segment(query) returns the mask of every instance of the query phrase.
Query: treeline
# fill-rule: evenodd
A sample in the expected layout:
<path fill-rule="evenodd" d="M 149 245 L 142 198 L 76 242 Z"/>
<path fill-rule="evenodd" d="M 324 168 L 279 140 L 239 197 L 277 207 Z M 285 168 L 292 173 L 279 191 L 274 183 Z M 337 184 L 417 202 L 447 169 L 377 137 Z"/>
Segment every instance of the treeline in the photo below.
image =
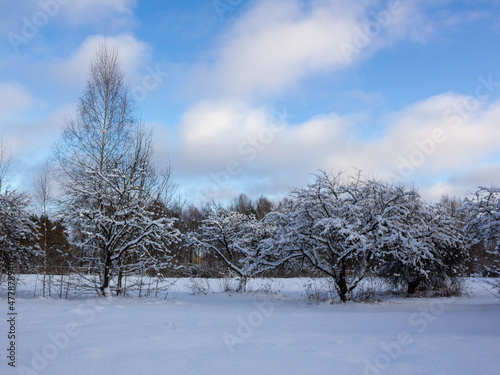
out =
<path fill-rule="evenodd" d="M 256 276 L 269 277 L 324 276 L 331 277 L 342 302 L 350 300 L 355 289 L 364 278 L 376 276 L 384 278 L 398 288 L 403 287 L 409 295 L 419 291 L 449 292 L 445 289 L 456 278 L 466 276 L 498 277 L 500 269 L 498 251 L 499 242 L 500 188 L 479 188 L 475 195 L 464 200 L 444 198 L 436 204 L 425 203 L 414 189 L 359 177 L 355 179 L 322 173 L 317 175 L 315 182 L 304 188 L 292 191 L 289 197 L 277 203 L 263 197 L 253 201 L 243 194 L 225 206 L 213 203 L 202 207 L 184 206 L 175 201 L 168 206 L 159 204 L 144 211 L 154 220 L 171 224 L 163 229 L 177 238 L 160 239 L 154 244 L 148 239 L 131 247 L 107 265 L 105 250 L 86 246 L 91 238 L 96 244 L 101 236 L 98 232 L 77 235 L 83 228 L 42 216 L 30 215 L 27 196 L 11 191 L 0 194 L 1 264 L 3 274 L 9 266 L 23 273 L 37 273 L 49 279 L 55 275 L 79 274 L 102 294 L 112 293 L 121 294 L 123 287 L 121 281 L 124 277 L 146 275 L 160 277 L 237 277 L 240 281 L 238 291 L 245 291 L 247 280 Z M 121 234 L 125 224 L 113 221 L 116 231 Z M 140 240 L 140 236 L 127 234 L 126 241 Z M 109 222 L 105 234 L 113 233 Z M 129 244 L 123 239 L 123 249 Z"/>
<path fill-rule="evenodd" d="M 172 181 L 171 169 L 159 170 L 153 164 L 152 132 L 143 126 L 136 116 L 136 106 L 125 85 L 117 53 L 102 45 L 92 61 L 86 87 L 81 97 L 76 117 L 68 121 L 51 159 L 36 181 L 36 201 L 40 203 L 42 215 L 31 214 L 31 197 L 8 188 L 4 182 L 9 163 L 5 155 L 5 147 L 0 147 L 0 264 L 2 275 L 10 269 L 44 275 L 44 294 L 46 277 L 56 274 L 78 275 L 78 283 L 89 285 L 102 295 L 123 294 L 128 276 L 149 275 L 159 279 L 169 276 L 223 277 L 234 276 L 240 279 L 238 291 L 245 291 L 247 279 L 257 276 L 283 276 L 317 275 L 331 277 L 341 301 L 349 301 L 362 280 L 375 276 L 382 277 L 411 294 L 419 290 L 444 290 L 458 277 L 471 275 L 498 276 L 500 233 L 500 188 L 481 188 L 472 196 L 464 200 L 444 198 L 437 204 L 426 203 L 414 188 L 368 178 L 359 174 L 355 177 L 319 173 L 310 185 L 293 191 L 282 202 L 273 202 L 263 196 L 255 202 L 243 194 L 227 206 L 212 202 L 203 207 L 185 206 L 175 199 L 175 185 Z"/>

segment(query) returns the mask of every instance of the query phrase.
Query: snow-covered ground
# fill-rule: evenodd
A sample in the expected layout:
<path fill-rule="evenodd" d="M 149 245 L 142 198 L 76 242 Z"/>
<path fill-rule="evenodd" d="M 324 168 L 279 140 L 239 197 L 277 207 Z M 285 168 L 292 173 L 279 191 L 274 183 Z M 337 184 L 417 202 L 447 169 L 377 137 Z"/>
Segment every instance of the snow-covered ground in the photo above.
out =
<path fill-rule="evenodd" d="M 481 281 L 471 280 L 469 297 L 442 299 L 388 299 L 381 303 L 309 304 L 303 296 L 306 279 L 275 280 L 261 291 L 241 295 L 212 292 L 223 287 L 221 282 L 213 281 L 207 294 L 191 294 L 192 282 L 183 278 L 170 288 L 166 300 L 164 292 L 160 298 L 102 298 L 74 297 L 67 300 L 32 298 L 19 285 L 19 296 L 16 300 L 16 370 L 8 367 L 7 312 L 8 305 L 4 290 L 0 300 L 0 341 L 1 345 L 0 374 L 95 374 L 302 374 L 450 374 L 500 374 L 500 302 Z"/>

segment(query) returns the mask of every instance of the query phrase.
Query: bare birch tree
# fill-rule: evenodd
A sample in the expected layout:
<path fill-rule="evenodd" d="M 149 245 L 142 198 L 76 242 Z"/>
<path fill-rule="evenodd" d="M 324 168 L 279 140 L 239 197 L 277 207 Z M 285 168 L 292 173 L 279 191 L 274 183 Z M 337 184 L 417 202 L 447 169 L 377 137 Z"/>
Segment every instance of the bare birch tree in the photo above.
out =
<path fill-rule="evenodd" d="M 154 206 L 162 197 L 161 192 L 165 185 L 163 176 L 152 167 L 152 134 L 144 130 L 135 115 L 135 104 L 126 87 L 117 51 L 109 49 L 104 43 L 96 53 L 91 63 L 87 85 L 81 97 L 76 118 L 68 121 L 61 140 L 56 149 L 57 158 L 63 190 L 62 206 L 65 223 L 75 231 L 74 242 L 80 250 L 78 267 L 87 266 L 92 271 L 98 271 L 98 290 L 103 295 L 109 294 L 113 278 L 117 277 L 116 293 L 121 293 L 120 282 L 124 269 L 134 270 L 137 264 L 147 267 L 160 267 L 166 264 L 169 243 L 177 240 L 177 232 L 173 226 L 173 219 L 154 217 Z"/>
<path fill-rule="evenodd" d="M 52 170 L 50 163 L 47 161 L 43 166 L 37 178 L 35 179 L 34 184 L 35 199 L 39 203 L 41 211 L 40 225 L 41 227 L 42 237 L 41 250 L 43 258 L 43 277 L 42 296 L 45 297 L 46 293 L 47 277 L 50 286 L 51 277 L 47 270 L 48 263 L 47 265 L 48 242 L 47 244 L 48 233 L 49 205 L 53 189 Z"/>

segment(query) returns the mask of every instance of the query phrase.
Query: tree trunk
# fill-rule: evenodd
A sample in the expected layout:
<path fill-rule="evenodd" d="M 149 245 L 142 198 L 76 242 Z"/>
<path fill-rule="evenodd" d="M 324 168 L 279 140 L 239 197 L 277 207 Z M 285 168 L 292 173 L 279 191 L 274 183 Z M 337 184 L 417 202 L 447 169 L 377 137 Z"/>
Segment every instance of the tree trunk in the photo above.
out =
<path fill-rule="evenodd" d="M 111 258 L 110 254 L 106 253 L 106 259 L 104 264 L 103 277 L 103 278 L 100 290 L 102 294 L 102 295 L 106 297 L 109 293 L 110 282 L 111 278 L 111 267 L 112 265 Z"/>
<path fill-rule="evenodd" d="M 122 293 L 122 286 L 123 272 L 121 268 L 120 268 L 118 273 L 117 288 L 116 292 L 117 296 L 121 295 Z"/>
<path fill-rule="evenodd" d="M 242 293 L 246 292 L 246 286 L 248 278 L 247 276 L 241 276 L 240 278 L 239 285 L 237 291 L 238 293 Z"/>
<path fill-rule="evenodd" d="M 350 301 L 350 292 L 347 284 L 346 275 L 346 268 L 344 264 L 342 264 L 341 269 L 340 273 L 339 271 L 339 275 L 336 279 L 336 281 L 338 288 L 338 293 L 340 298 L 343 303 Z"/>
<path fill-rule="evenodd" d="M 342 276 L 337 282 L 338 289 L 338 293 L 340 298 L 343 303 L 348 302 L 350 299 L 349 291 L 347 285 L 345 278 L 345 276 Z"/>

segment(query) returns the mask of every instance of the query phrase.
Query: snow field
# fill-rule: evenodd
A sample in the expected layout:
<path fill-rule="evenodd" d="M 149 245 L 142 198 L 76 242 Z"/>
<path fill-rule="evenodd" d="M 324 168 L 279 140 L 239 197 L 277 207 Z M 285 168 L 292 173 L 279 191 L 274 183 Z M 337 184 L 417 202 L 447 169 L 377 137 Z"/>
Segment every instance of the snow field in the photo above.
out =
<path fill-rule="evenodd" d="M 166 298 L 73 298 L 68 300 L 19 297 L 16 302 L 17 316 L 16 369 L 8 367 L 5 354 L 0 359 L 0 374 L 235 374 L 439 374 L 497 374 L 500 367 L 500 304 L 498 298 L 491 294 L 483 282 L 470 280 L 470 297 L 441 299 L 388 299 L 381 303 L 309 304 L 303 296 L 305 279 L 274 280 L 269 290 L 280 289 L 280 294 L 257 292 L 242 295 L 217 293 L 219 282 L 211 281 L 213 293 L 191 295 L 190 279 L 180 279 Z M 2 354 L 6 353 L 7 335 L 1 334 Z M 7 322 L 3 318 L 0 324 L 1 332 L 6 332 Z M 6 311 L 6 299 L 3 293 L 0 305 Z"/>

